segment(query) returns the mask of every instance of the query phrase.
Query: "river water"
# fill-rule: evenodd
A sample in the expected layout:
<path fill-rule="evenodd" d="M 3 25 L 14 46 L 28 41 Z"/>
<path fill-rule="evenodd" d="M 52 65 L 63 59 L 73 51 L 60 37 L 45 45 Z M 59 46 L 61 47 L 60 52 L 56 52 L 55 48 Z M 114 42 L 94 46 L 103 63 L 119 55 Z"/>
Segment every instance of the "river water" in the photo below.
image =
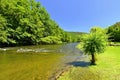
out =
<path fill-rule="evenodd" d="M 69 43 L 71 44 L 55 45 L 47 45 L 29 46 L 14 47 L 4 48 L 0 48 L 0 80 L 52 80 L 56 77 L 59 72 L 63 70 L 68 66 L 71 66 L 68 63 L 75 61 L 80 58 L 82 57 L 82 53 L 76 47 L 76 45 L 79 43 Z"/>

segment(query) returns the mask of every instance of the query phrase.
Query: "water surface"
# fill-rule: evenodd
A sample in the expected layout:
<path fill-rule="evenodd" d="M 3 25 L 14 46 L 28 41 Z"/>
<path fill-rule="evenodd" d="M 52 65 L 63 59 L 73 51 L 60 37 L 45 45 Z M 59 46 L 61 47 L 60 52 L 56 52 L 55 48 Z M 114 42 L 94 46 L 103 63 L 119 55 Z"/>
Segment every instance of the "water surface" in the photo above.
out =
<path fill-rule="evenodd" d="M 74 47 L 78 44 L 76 43 L 70 43 L 72 44 L 58 45 L 51 45 L 27 46 L 16 47 L 4 48 L 0 48 L 0 80 L 50 80 L 54 78 L 56 74 L 66 66 L 68 62 L 71 62 L 77 60 L 79 57 L 80 59 L 81 54 L 79 50 Z"/>

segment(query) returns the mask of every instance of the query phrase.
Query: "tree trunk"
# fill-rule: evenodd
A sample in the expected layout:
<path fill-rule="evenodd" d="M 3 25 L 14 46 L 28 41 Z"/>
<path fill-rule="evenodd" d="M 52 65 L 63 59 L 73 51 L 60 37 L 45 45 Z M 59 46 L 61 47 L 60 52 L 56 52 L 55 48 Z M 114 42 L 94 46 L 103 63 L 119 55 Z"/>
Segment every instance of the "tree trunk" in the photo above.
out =
<path fill-rule="evenodd" d="M 95 61 L 96 63 L 94 52 L 92 55 L 91 53 L 92 60 L 91 61 L 91 65 L 95 65 L 96 64 Z"/>

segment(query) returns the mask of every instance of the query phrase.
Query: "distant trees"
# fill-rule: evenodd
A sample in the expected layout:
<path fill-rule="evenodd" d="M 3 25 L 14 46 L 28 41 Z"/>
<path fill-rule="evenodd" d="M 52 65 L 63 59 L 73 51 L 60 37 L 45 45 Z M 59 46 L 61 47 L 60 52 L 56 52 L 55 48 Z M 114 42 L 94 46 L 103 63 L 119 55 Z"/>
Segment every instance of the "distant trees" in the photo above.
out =
<path fill-rule="evenodd" d="M 109 40 L 115 42 L 120 42 L 120 22 L 117 22 L 117 23 L 113 25 L 108 27 L 107 34 L 109 34 L 110 35 Z"/>
<path fill-rule="evenodd" d="M 108 38 L 105 32 L 105 31 L 98 27 L 93 27 L 90 32 L 89 34 L 85 34 L 82 38 L 82 42 L 80 42 L 80 43 L 77 47 L 82 50 L 85 54 L 87 54 L 91 55 L 91 63 L 92 65 L 96 64 L 95 54 L 97 53 L 101 53 L 104 52 L 107 42 L 107 38 Z"/>
<path fill-rule="evenodd" d="M 88 33 L 82 32 L 68 32 L 68 33 L 71 38 L 71 42 L 80 42 L 81 40 L 82 35 L 86 34 Z"/>
<path fill-rule="evenodd" d="M 3 46 L 3 45 L 6 46 L 23 45 L 33 45 L 47 43 L 51 44 L 56 43 L 69 42 L 69 35 L 62 29 L 59 26 L 55 21 L 50 18 L 50 16 L 46 10 L 40 3 L 35 1 L 36 0 L 0 0 L 0 45 Z M 48 39 L 48 43 L 47 41 Z"/>

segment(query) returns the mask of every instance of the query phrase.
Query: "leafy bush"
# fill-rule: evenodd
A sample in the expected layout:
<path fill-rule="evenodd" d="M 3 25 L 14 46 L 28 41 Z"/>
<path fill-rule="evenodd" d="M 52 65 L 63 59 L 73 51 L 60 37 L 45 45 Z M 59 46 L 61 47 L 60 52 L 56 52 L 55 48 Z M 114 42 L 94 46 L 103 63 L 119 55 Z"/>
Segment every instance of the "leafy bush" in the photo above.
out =
<path fill-rule="evenodd" d="M 41 43 L 46 44 L 61 44 L 62 42 L 60 38 L 55 36 L 50 36 L 42 38 L 41 39 Z"/>

